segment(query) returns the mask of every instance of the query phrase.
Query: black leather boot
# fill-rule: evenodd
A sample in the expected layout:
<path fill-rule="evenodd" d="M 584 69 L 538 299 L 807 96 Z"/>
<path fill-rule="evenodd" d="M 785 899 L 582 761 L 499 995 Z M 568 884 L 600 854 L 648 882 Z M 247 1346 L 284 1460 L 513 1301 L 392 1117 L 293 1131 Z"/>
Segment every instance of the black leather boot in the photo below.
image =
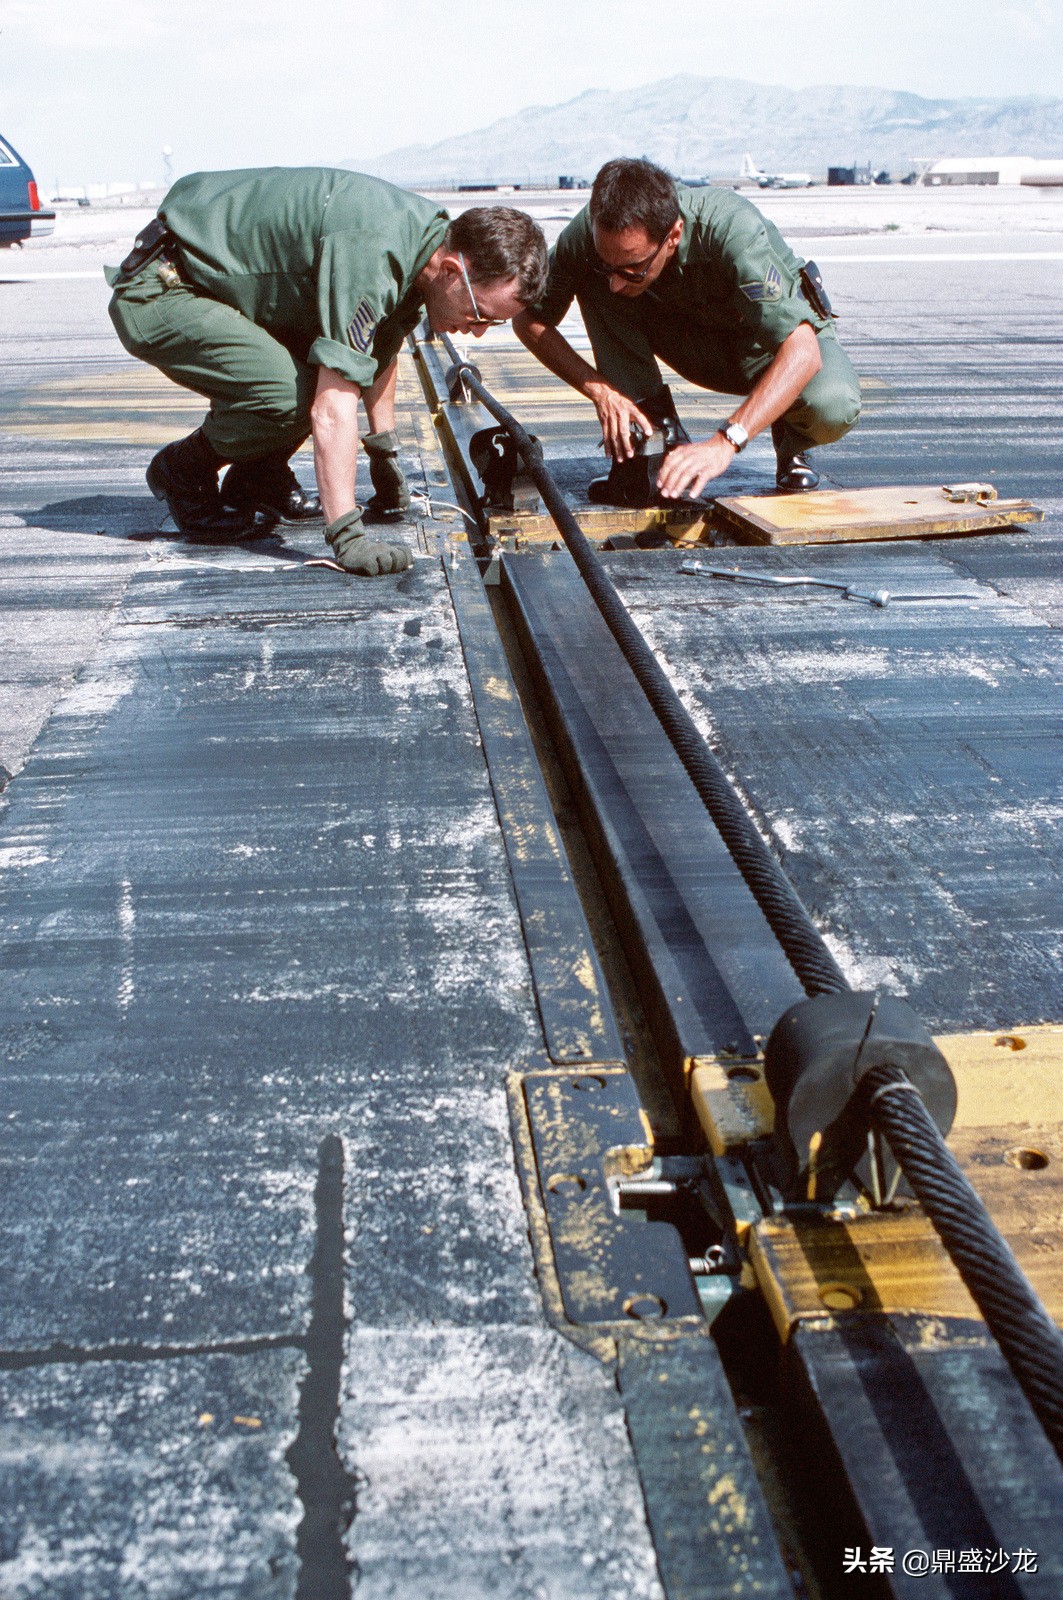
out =
<path fill-rule="evenodd" d="M 624 461 L 613 461 L 608 477 L 592 480 L 588 488 L 588 498 L 594 503 L 608 504 L 634 508 L 643 508 L 660 503 L 656 488 L 656 477 L 662 457 L 679 445 L 691 442 L 690 437 L 678 416 L 670 388 L 663 384 L 656 393 L 647 399 L 635 402 L 660 433 L 664 448 L 660 454 L 647 452 L 648 441 L 640 428 L 632 428 L 632 439 L 638 453 Z"/>
<path fill-rule="evenodd" d="M 772 437 L 776 452 L 777 467 L 776 474 L 776 488 L 785 493 L 797 493 L 815 489 L 820 481 L 819 475 L 811 465 L 806 453 L 789 450 L 785 442 L 785 426 L 780 418 L 771 427 Z"/>
<path fill-rule="evenodd" d="M 592 480 L 588 486 L 588 498 L 592 503 L 631 508 L 645 508 L 654 503 L 656 493 L 655 474 L 651 477 L 651 459 L 638 449 L 636 454 L 625 460 L 614 460 L 607 476 Z"/>
<path fill-rule="evenodd" d="M 191 538 L 224 542 L 259 537 L 268 532 L 272 522 L 255 514 L 254 510 L 231 510 L 223 505 L 218 485 L 218 471 L 225 464 L 198 430 L 187 438 L 168 445 L 154 456 L 146 471 L 147 485 L 155 497 L 166 502 L 171 516 L 179 531 Z"/>
<path fill-rule="evenodd" d="M 691 443 L 690 436 L 679 418 L 669 385 L 662 385 L 657 392 L 646 400 L 638 402 L 639 407 L 661 432 L 664 443 L 664 454 L 668 453 L 679 445 Z"/>
<path fill-rule="evenodd" d="M 222 480 L 221 495 L 224 504 L 240 510 L 260 511 L 276 520 L 297 522 L 319 519 L 322 514 L 320 500 L 315 492 L 304 490 L 290 467 L 288 455 L 283 452 L 275 452 L 270 455 L 232 465 Z"/>

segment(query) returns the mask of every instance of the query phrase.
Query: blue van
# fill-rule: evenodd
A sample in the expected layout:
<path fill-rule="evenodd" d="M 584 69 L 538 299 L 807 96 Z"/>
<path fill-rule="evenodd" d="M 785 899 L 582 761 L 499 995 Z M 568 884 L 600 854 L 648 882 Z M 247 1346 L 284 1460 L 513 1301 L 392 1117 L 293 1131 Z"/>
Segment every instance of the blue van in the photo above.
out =
<path fill-rule="evenodd" d="M 37 186 L 30 168 L 7 142 L 0 138 L 0 247 L 6 247 L 31 237 L 38 237 L 52 233 L 55 225 L 55 212 L 42 210 Z"/>

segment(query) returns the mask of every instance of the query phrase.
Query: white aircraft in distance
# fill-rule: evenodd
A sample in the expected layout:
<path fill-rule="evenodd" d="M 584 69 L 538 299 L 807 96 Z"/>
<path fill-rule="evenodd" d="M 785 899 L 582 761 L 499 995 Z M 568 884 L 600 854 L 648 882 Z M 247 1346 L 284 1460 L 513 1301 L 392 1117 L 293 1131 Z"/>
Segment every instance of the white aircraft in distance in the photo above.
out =
<path fill-rule="evenodd" d="M 814 178 L 806 173 L 789 172 L 785 173 L 769 173 L 758 169 L 750 153 L 746 153 L 742 162 L 740 177 L 755 182 L 762 188 L 793 188 L 814 186 Z"/>

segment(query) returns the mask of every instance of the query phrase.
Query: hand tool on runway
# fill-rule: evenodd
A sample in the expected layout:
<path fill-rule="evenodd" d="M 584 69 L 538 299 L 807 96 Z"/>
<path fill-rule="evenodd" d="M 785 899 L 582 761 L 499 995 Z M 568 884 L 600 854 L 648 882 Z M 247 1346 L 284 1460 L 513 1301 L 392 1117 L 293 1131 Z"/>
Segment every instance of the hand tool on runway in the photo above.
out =
<path fill-rule="evenodd" d="M 895 594 L 886 590 L 863 590 L 843 582 L 806 576 L 755 574 L 728 568 L 709 567 L 697 560 L 686 560 L 679 567 L 680 574 L 711 577 L 783 587 L 804 586 L 817 586 L 840 592 L 844 598 L 864 601 L 875 607 L 883 608 L 892 601 L 951 600 L 969 599 L 971 596 L 958 593 L 946 594 L 937 593 Z"/>

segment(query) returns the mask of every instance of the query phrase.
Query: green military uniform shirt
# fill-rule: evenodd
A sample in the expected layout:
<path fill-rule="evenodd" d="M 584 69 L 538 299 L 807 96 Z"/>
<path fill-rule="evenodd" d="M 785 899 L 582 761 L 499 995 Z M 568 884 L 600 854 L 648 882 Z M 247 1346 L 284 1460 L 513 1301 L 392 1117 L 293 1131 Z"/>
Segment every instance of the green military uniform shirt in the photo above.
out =
<path fill-rule="evenodd" d="M 641 296 L 625 299 L 612 293 L 607 279 L 591 270 L 596 256 L 588 207 L 579 213 L 561 234 L 553 247 L 548 285 L 533 313 L 543 323 L 556 327 L 576 297 L 592 306 L 628 311 L 637 322 L 640 308 L 655 319 L 675 315 L 693 336 L 743 355 L 774 353 L 800 323 L 809 323 L 818 333 L 830 325 L 802 296 L 799 276 L 802 265 L 775 227 L 753 204 L 730 189 L 678 190 L 684 230 L 677 251 L 656 281 Z"/>
<path fill-rule="evenodd" d="M 390 363 L 422 313 L 422 300 L 413 282 L 443 240 L 449 217 L 429 201 L 372 177 L 330 168 L 264 168 L 193 174 L 179 180 L 167 194 L 158 214 L 178 241 L 181 276 L 216 301 L 231 305 L 311 364 L 330 368 L 360 387 L 368 388 Z"/>

